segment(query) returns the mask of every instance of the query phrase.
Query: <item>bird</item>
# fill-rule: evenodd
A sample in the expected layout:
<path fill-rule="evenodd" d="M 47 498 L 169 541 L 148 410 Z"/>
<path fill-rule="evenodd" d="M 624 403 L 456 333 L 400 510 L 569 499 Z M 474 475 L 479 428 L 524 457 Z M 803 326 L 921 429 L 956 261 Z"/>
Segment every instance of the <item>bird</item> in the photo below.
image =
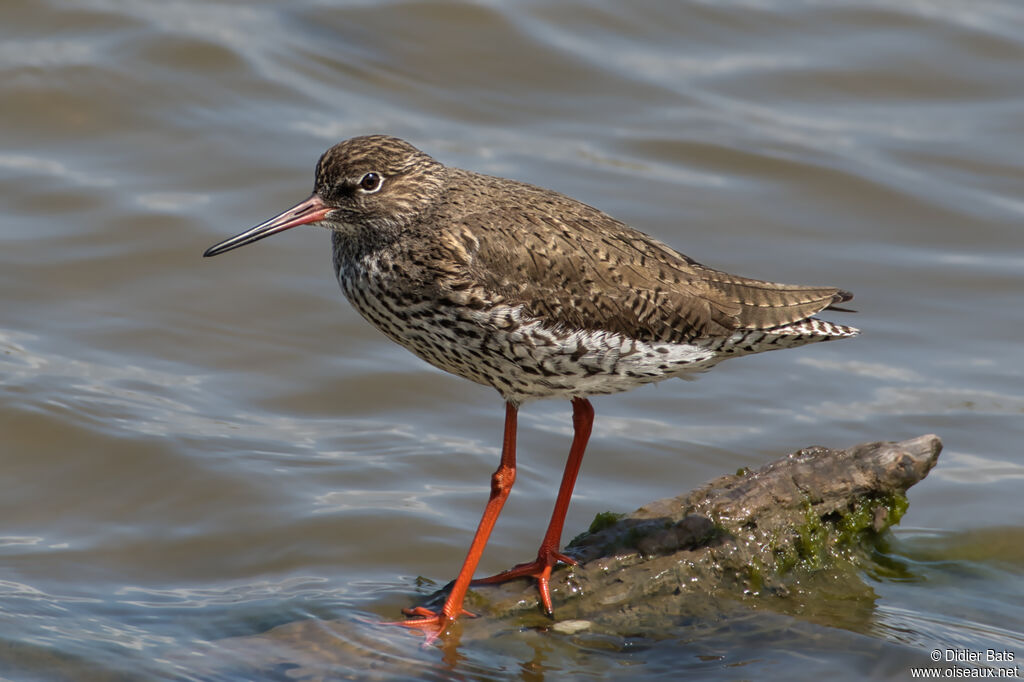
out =
<path fill-rule="evenodd" d="M 534 577 L 544 612 L 552 614 L 549 580 L 554 565 L 577 563 L 559 550 L 565 517 L 595 417 L 590 396 L 618 393 L 661 380 L 700 373 L 731 357 L 856 336 L 860 330 L 815 317 L 824 310 L 853 312 L 838 306 L 854 296 L 837 287 L 789 285 L 738 276 L 708 267 L 594 207 L 547 188 L 445 165 L 404 140 L 383 134 L 349 138 L 331 147 L 318 159 L 312 195 L 284 212 L 204 251 L 209 258 L 304 224 L 330 229 L 334 271 L 343 293 L 358 312 L 386 336 L 437 368 L 496 390 L 505 402 L 503 441 L 498 469 L 491 475 L 489 497 L 464 562 L 441 609 L 404 608 L 406 619 L 393 623 L 422 631 L 429 644 L 467 612 L 462 605 L 470 585 Z M 536 558 L 493 576 L 473 581 L 473 575 L 516 476 L 517 415 L 521 406 L 538 399 L 567 399 L 572 405 L 573 437 L 555 505 Z"/>

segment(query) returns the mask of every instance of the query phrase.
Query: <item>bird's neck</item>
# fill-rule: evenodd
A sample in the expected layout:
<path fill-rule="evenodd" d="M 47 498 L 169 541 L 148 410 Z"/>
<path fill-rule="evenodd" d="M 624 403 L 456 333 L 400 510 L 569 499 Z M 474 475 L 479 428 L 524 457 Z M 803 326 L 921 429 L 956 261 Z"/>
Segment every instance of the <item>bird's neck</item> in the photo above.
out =
<path fill-rule="evenodd" d="M 402 228 L 398 226 L 380 225 L 370 226 L 364 225 L 347 225 L 342 229 L 335 228 L 332 232 L 332 244 L 333 258 L 336 274 L 346 269 L 354 267 L 368 259 L 374 259 L 391 248 L 401 238 Z"/>

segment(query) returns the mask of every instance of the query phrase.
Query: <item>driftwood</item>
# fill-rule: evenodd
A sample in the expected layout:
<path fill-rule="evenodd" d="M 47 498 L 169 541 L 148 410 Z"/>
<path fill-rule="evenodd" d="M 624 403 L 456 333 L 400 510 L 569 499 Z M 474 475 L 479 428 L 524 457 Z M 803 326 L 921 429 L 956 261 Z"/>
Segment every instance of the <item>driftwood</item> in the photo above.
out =
<path fill-rule="evenodd" d="M 752 608 L 776 610 L 815 620 L 815 609 L 832 599 L 842 601 L 845 612 L 860 599 L 870 611 L 874 596 L 862 570 L 882 532 L 899 521 L 907 507 L 906 490 L 924 478 L 936 462 L 942 446 L 937 436 L 928 435 L 905 441 L 868 443 L 842 450 L 814 447 L 794 452 L 755 471 L 743 470 L 717 479 L 685 495 L 648 504 L 628 516 L 599 515 L 591 529 L 574 539 L 566 550 L 580 564 L 557 568 L 551 578 L 554 619 L 540 613 L 533 581 L 521 580 L 472 588 L 466 607 L 482 617 L 460 621 L 454 640 L 463 644 L 524 628 L 570 634 L 585 631 L 623 636 L 661 633 L 667 624 L 687 623 Z M 409 642 L 420 641 L 401 628 L 378 627 L 362 616 L 333 622 L 310 620 L 283 625 L 261 635 L 223 640 L 217 645 L 222 663 L 258 668 L 280 666 L 311 670 L 327 665 L 335 674 L 344 669 L 364 670 L 370 659 L 385 660 Z M 857 624 L 837 622 L 835 613 L 823 609 L 821 621 L 858 631 Z M 447 587 L 430 596 L 423 604 L 436 609 L 444 599 Z M 438 640 L 452 655 L 452 643 Z"/>
<path fill-rule="evenodd" d="M 515 619 L 521 625 L 549 626 L 560 632 L 596 627 L 604 631 L 637 632 L 668 614 L 693 617 L 716 604 L 708 596 L 750 600 L 789 596 L 792 586 L 815 573 L 829 571 L 829 584 L 863 584 L 857 565 L 881 532 L 898 522 L 907 508 L 906 490 L 924 478 L 936 462 L 942 445 L 938 436 L 928 435 L 905 441 L 868 443 L 841 450 L 813 447 L 794 452 L 755 471 L 745 470 L 716 479 L 685 495 L 653 502 L 622 518 L 600 515 L 589 531 L 572 540 L 566 552 L 580 563 L 554 571 L 551 582 L 555 611 L 553 621 L 539 613 L 535 587 L 525 581 L 475 588 L 469 608 L 490 619 Z M 441 592 L 427 603 L 435 605 Z"/>

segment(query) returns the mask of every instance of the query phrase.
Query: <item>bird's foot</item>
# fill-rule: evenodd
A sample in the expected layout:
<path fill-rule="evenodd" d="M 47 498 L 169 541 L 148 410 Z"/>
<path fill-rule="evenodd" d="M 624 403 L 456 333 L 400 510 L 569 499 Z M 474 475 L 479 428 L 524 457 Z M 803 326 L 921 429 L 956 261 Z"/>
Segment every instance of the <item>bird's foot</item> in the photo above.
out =
<path fill-rule="evenodd" d="M 392 625 L 421 630 L 425 635 L 425 646 L 430 644 L 440 636 L 444 634 L 455 621 L 458 616 L 450 616 L 443 611 L 436 612 L 424 607 L 403 608 L 403 613 L 412 618 L 402 621 L 385 622 L 381 625 Z M 476 618 L 476 615 L 464 609 L 460 609 L 460 615 Z"/>
<path fill-rule="evenodd" d="M 542 548 L 535 561 L 517 565 L 512 568 L 492 576 L 475 580 L 471 584 L 496 584 L 523 577 L 532 577 L 536 579 L 542 607 L 547 615 L 551 615 L 553 611 L 549 585 L 552 568 L 559 562 L 575 566 L 578 562 L 570 557 L 553 550 L 546 550 Z"/>

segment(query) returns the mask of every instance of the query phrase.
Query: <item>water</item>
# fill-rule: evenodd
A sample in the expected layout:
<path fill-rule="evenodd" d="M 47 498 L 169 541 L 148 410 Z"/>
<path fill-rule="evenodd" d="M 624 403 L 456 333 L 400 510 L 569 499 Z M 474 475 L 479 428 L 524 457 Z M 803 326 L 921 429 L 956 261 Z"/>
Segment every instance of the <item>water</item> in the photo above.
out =
<path fill-rule="evenodd" d="M 1020 505 L 1024 404 L 1020 293 L 1024 285 L 1022 76 L 1024 9 L 1015 0 L 951 0 L 937 3 L 797 2 L 486 3 L 45 2 L 7 2 L 0 32 L 0 197 L 5 215 L 0 237 L 0 418 L 3 427 L 0 494 L 0 668 L 7 679 L 239 679 L 331 674 L 483 679 L 605 676 L 616 678 L 907 678 L 935 649 L 1024 651 L 1024 505 Z M 866 610 L 811 616 L 736 608 L 713 622 L 668 623 L 659 638 L 516 632 L 474 641 L 470 622 L 459 647 L 420 649 L 418 637 L 369 624 L 394 618 L 422 592 L 418 575 L 441 584 L 454 576 L 481 511 L 500 444 L 502 405 L 496 393 L 433 370 L 372 330 L 343 300 L 330 270 L 327 233 L 302 229 L 210 261 L 201 251 L 307 196 L 317 155 L 340 138 L 374 131 L 402 136 L 444 162 L 548 186 L 598 206 L 714 267 L 766 279 L 840 286 L 856 292 L 858 339 L 727 362 L 695 382 L 675 381 L 596 401 L 597 425 L 565 529 L 570 538 L 599 511 L 624 511 L 811 443 L 837 446 L 937 432 L 947 444 L 938 466 L 910 495 L 911 509 L 886 549 L 895 569 L 865 575 L 875 597 Z M 541 403 L 521 412 L 519 479 L 479 570 L 491 573 L 534 555 L 571 437 L 568 404 Z"/>

